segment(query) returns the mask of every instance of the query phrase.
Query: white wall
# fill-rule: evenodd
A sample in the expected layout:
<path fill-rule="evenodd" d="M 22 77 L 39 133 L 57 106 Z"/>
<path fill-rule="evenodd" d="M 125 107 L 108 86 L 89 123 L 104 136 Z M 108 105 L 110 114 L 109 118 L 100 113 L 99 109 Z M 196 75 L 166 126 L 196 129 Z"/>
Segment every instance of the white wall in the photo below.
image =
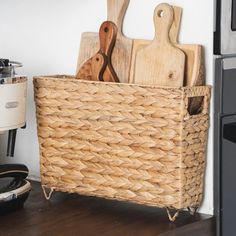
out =
<path fill-rule="evenodd" d="M 15 158 L 5 158 L 5 150 L 6 136 L 0 136 L 0 140 L 1 146 L 0 150 L 1 162 L 17 162 L 24 163 L 29 167 L 31 177 L 39 178 L 39 155 L 37 138 L 36 134 L 35 111 L 32 86 L 32 76 L 36 75 L 61 74 L 75 74 L 76 63 L 80 40 L 80 34 L 85 31 L 97 32 L 100 25 L 106 18 L 106 0 L 49 0 L 10 0 L 6 1 L 0 0 L 0 29 L 0 57 L 4 57 L 19 61 L 24 63 L 24 67 L 19 71 L 23 74 L 28 75 L 29 79 L 27 126 L 27 130 L 19 130 L 18 135 Z M 165 0 L 169 3 L 184 8 L 180 41 L 183 43 L 195 43 L 204 45 L 206 50 L 207 82 L 213 84 L 213 61 L 212 57 L 213 51 L 213 40 L 212 36 L 213 26 L 213 0 Z M 124 28 L 124 33 L 128 36 L 134 38 L 139 38 L 152 39 L 154 32 L 152 17 L 155 6 L 162 1 L 158 0 L 130 0 L 130 5 L 125 19 Z M 212 129 L 211 127 L 209 143 L 207 166 L 205 198 L 201 212 L 207 213 L 211 214 L 213 209 L 213 164 Z"/>

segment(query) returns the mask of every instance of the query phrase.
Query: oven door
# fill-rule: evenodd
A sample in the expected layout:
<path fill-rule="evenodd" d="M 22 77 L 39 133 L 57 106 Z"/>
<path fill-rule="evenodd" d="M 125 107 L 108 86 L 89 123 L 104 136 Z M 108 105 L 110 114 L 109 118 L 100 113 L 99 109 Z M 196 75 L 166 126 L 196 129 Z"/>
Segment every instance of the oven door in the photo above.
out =
<path fill-rule="evenodd" d="M 217 218 L 217 231 L 219 236 L 231 236 L 236 235 L 235 230 L 236 198 L 236 57 L 228 57 L 226 58 L 217 58 L 215 61 L 215 80 L 214 107 L 215 105 L 214 114 L 214 205 L 215 215 Z"/>
<path fill-rule="evenodd" d="M 236 204 L 236 170 L 235 172 L 236 166 L 236 115 L 230 115 L 222 118 L 222 125 L 221 144 L 220 165 L 221 173 L 220 178 L 221 186 L 220 191 L 221 195 L 220 208 L 220 236 L 231 236 L 235 235 L 235 226 Z"/>
<path fill-rule="evenodd" d="M 215 22 L 215 26 L 214 45 L 214 53 L 218 55 L 229 55 L 236 54 L 236 0 L 216 0 Z"/>

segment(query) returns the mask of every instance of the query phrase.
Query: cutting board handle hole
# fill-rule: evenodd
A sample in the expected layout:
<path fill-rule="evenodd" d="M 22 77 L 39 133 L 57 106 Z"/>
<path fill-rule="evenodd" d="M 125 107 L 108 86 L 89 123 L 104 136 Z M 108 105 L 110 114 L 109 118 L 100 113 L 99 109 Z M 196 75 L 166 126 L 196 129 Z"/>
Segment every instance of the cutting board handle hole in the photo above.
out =
<path fill-rule="evenodd" d="M 104 31 L 106 34 L 109 30 L 109 28 L 107 27 L 106 28 L 105 26 Z"/>
<path fill-rule="evenodd" d="M 164 10 L 159 10 L 157 14 L 158 16 L 158 17 L 162 18 L 164 15 Z"/>
<path fill-rule="evenodd" d="M 99 60 L 98 56 L 96 59 L 97 63 Z"/>

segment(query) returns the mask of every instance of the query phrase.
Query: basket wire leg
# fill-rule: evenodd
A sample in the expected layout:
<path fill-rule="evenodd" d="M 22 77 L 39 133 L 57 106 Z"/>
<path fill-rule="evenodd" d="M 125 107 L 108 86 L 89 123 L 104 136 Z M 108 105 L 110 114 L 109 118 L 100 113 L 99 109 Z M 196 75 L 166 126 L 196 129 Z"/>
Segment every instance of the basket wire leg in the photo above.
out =
<path fill-rule="evenodd" d="M 195 207 L 189 207 L 187 208 L 190 214 L 191 215 L 195 215 L 198 209 L 198 206 L 193 206 Z"/>
<path fill-rule="evenodd" d="M 54 191 L 54 188 L 48 188 L 47 186 L 43 185 L 42 186 L 43 192 L 46 199 L 49 200 L 50 200 L 51 197 Z"/>
<path fill-rule="evenodd" d="M 172 215 L 171 216 L 170 210 L 171 209 L 167 208 L 166 209 L 168 216 L 169 220 L 172 222 L 174 222 L 177 218 L 179 215 L 179 210 L 178 210 Z"/>

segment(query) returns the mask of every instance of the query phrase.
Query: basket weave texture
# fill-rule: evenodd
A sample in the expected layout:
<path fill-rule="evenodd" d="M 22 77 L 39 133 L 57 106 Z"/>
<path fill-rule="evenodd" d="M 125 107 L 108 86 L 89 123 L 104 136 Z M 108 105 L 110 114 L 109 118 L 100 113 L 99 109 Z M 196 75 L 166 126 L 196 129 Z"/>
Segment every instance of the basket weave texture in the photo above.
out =
<path fill-rule="evenodd" d="M 205 167 L 205 160 L 208 130 L 210 87 L 172 88 L 149 86 L 141 86 L 133 84 L 123 84 L 76 80 L 71 76 L 34 77 L 35 97 L 41 160 L 41 172 L 42 184 L 48 187 L 60 191 L 119 200 L 123 200 L 146 205 L 179 209 L 198 206 L 201 202 L 202 198 Z M 205 97 L 201 114 L 191 116 L 188 112 L 189 98 L 199 96 Z"/>

